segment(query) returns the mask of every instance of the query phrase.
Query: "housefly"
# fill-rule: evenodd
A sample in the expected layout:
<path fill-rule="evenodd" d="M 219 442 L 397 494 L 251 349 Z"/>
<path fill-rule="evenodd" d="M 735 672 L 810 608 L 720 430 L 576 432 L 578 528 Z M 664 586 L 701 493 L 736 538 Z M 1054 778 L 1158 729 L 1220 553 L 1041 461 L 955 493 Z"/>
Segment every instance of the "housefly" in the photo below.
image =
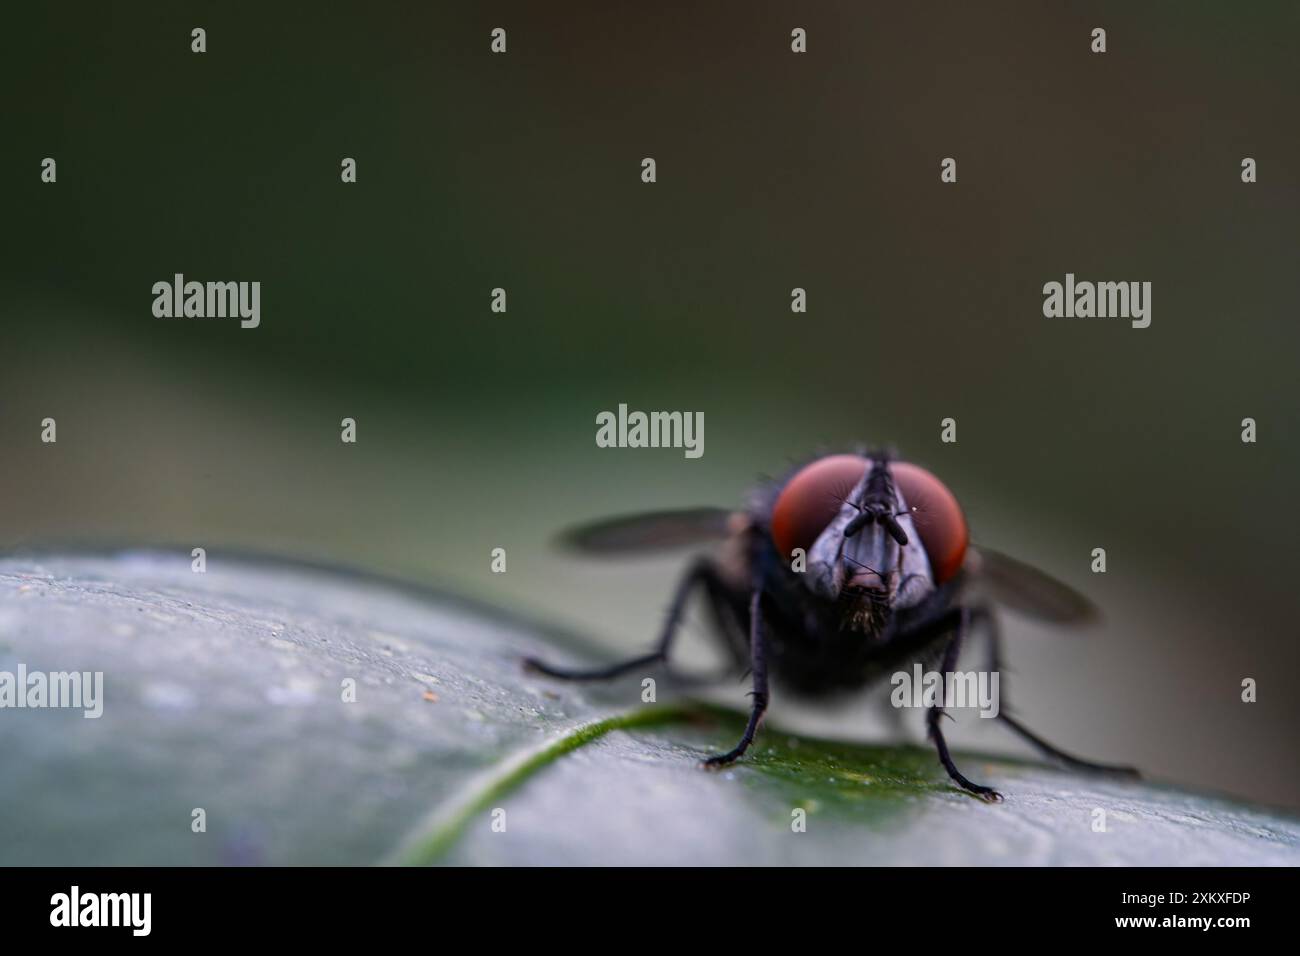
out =
<path fill-rule="evenodd" d="M 576 671 L 529 658 L 528 666 L 554 678 L 597 681 L 667 661 L 689 597 L 699 588 L 712 611 L 716 629 L 739 666 L 748 664 L 752 677 L 751 709 L 744 733 L 734 748 L 704 762 L 717 767 L 737 761 L 752 743 L 769 702 L 769 675 L 793 694 L 814 697 L 860 688 L 915 662 L 935 663 L 944 677 L 954 672 L 964 643 L 978 628 L 989 638 L 989 673 L 1001 670 L 1000 651 L 992 600 L 1058 625 L 1081 622 L 1095 615 L 1093 604 L 1066 585 L 1008 556 L 970 545 L 966 519 L 953 493 L 931 472 L 883 451 L 822 456 L 755 490 L 742 511 L 708 508 L 649 513 L 607 520 L 577 528 L 566 536 L 568 543 L 584 552 L 606 555 L 722 540 L 717 554 L 695 558 L 679 581 L 654 652 L 604 667 Z M 1001 798 L 995 790 L 970 781 L 955 765 L 940 726 L 942 703 L 927 707 L 927 731 L 948 774 L 961 788 L 992 802 Z M 1058 750 L 1021 724 L 1001 705 L 996 716 L 1045 755 L 1074 768 L 1132 775 L 1132 769 L 1089 763 Z"/>

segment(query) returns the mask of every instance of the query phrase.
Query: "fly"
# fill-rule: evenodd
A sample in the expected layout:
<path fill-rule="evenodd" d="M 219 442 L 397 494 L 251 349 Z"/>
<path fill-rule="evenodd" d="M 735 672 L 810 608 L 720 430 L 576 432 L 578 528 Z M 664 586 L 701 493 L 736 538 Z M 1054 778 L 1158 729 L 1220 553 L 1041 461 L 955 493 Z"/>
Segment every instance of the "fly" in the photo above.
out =
<path fill-rule="evenodd" d="M 687 603 L 695 589 L 702 591 L 721 636 L 739 667 L 747 664 L 752 675 L 751 709 L 745 731 L 734 749 L 703 761 L 707 767 L 725 766 L 739 759 L 752 743 L 769 703 L 769 676 L 794 693 L 811 697 L 860 688 L 917 661 L 936 661 L 944 681 L 955 671 L 962 646 L 978 626 L 988 636 L 990 673 L 1001 670 L 1000 640 L 991 604 L 994 600 L 1055 624 L 1079 623 L 1095 615 L 1094 605 L 1065 584 L 1003 554 L 970 545 L 966 517 L 952 492 L 928 470 L 881 451 L 819 457 L 753 492 L 744 510 L 704 508 L 633 515 L 582 526 L 565 536 L 572 546 L 592 554 L 613 554 L 722 540 L 717 554 L 695 558 L 679 581 L 655 651 L 605 667 L 575 671 L 529 658 L 528 666 L 554 678 L 597 681 L 667 661 Z M 942 705 L 927 707 L 927 732 L 949 777 L 960 787 L 990 802 L 1002 799 L 995 790 L 971 781 L 955 765 L 941 729 Z M 1052 746 L 1011 716 L 1003 705 L 996 717 L 1050 758 L 1081 770 L 1136 775 L 1133 769 L 1085 762 Z"/>

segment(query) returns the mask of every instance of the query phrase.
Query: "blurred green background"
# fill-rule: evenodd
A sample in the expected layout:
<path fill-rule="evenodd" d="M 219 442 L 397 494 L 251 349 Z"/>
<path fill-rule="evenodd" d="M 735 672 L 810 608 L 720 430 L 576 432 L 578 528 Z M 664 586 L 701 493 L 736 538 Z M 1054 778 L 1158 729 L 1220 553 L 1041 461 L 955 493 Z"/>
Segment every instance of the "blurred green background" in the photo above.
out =
<path fill-rule="evenodd" d="M 336 561 L 444 586 L 587 632 L 616 652 L 651 642 L 679 560 L 586 564 L 554 553 L 549 540 L 565 524 L 613 512 L 740 500 L 747 486 L 823 445 L 884 441 L 943 476 L 966 506 L 976 539 L 1034 562 L 1088 592 L 1108 615 L 1091 633 L 1062 637 L 1008 618 L 1011 697 L 1024 720 L 1071 751 L 1140 765 L 1155 776 L 1300 807 L 1297 732 L 1296 378 L 1300 192 L 1296 4 L 779 4 L 666 5 L 578 4 L 56 4 L 12 8 L 3 40 L 5 248 L 0 269 L 0 547 L 9 551 L 87 543 L 171 543 L 181 549 L 253 549 Z M 618 406 L 705 412 L 705 455 L 595 447 L 595 415 Z M 1153 282 L 1153 324 L 1043 318 L 1041 286 L 1064 277 Z M 263 323 L 153 317 L 151 286 L 178 271 L 195 280 L 260 280 Z M 867 706 L 795 712 L 777 698 L 773 719 L 860 737 L 884 732 Z M 985 749 L 1018 748 L 1003 732 L 966 718 L 957 739 Z M 489 30 L 507 28 L 509 53 L 489 53 Z M 1258 159 L 1259 183 L 1240 183 L 1241 157 Z M 1090 550 L 1107 548 L 1109 573 L 1089 573 Z M 339 183 L 342 157 L 357 158 L 358 184 Z M 959 442 L 940 444 L 939 421 L 957 418 Z M 808 289 L 808 315 L 789 312 L 794 286 Z M 1238 440 L 1243 416 L 1259 421 L 1258 444 Z M 939 161 L 957 158 L 958 183 L 940 184 Z M 357 419 L 358 444 L 340 443 L 339 420 Z M 1092 27 L 1108 29 L 1108 53 L 1089 52 Z M 793 27 L 808 30 L 809 53 L 789 52 Z M 58 160 L 58 184 L 39 182 L 43 157 Z M 489 572 L 491 548 L 507 549 L 508 573 Z M 58 420 L 58 444 L 40 443 L 43 417 Z M 1259 681 L 1258 703 L 1239 701 L 1243 677 Z M 189 52 L 193 27 L 207 29 L 208 53 Z M 640 183 L 644 156 L 657 159 L 659 182 Z M 510 296 L 506 315 L 488 309 L 496 286 Z M 702 656 L 702 614 L 685 653 Z"/>

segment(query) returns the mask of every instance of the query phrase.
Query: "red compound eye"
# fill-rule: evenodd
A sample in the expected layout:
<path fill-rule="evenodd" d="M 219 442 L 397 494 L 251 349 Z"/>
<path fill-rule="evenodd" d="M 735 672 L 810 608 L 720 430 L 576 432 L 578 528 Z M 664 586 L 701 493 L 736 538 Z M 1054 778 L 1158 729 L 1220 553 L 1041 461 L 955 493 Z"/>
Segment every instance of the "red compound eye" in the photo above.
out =
<path fill-rule="evenodd" d="M 870 461 L 859 456 L 845 454 L 825 457 L 812 462 L 799 471 L 785 484 L 776 501 L 771 519 L 772 535 L 779 553 L 788 557 L 795 548 L 810 549 L 816 539 L 836 515 L 866 472 Z"/>
<path fill-rule="evenodd" d="M 772 537 L 780 554 L 787 556 L 796 548 L 808 550 L 833 519 L 864 475 L 871 462 L 859 456 L 844 454 L 821 458 L 804 467 L 789 480 L 778 495 L 771 519 Z M 936 583 L 941 584 L 951 579 L 962 565 L 969 541 L 968 528 L 961 508 L 952 492 L 929 471 L 908 462 L 895 461 L 890 464 L 891 473 L 909 508 L 914 526 L 929 559 Z"/>
<path fill-rule="evenodd" d="M 911 512 L 914 525 L 929 559 L 936 583 L 941 584 L 952 578 L 961 567 L 969 541 L 968 527 L 959 504 L 950 490 L 929 471 L 908 462 L 892 462 L 891 469 L 895 482 Z"/>

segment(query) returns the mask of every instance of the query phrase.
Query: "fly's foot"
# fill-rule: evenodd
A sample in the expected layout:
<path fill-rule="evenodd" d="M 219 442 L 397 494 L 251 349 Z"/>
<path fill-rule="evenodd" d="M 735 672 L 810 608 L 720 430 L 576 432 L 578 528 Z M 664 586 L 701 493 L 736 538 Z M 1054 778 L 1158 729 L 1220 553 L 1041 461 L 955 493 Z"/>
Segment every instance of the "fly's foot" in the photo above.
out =
<path fill-rule="evenodd" d="M 525 671 L 544 675 L 555 679 L 574 681 L 593 681 L 611 679 L 642 668 L 660 663 L 664 660 L 664 654 L 659 651 L 602 667 L 574 669 L 554 666 L 534 656 L 526 656 L 521 663 Z"/>
<path fill-rule="evenodd" d="M 1110 776 L 1137 779 L 1141 779 L 1141 772 L 1135 767 L 1115 765 L 1106 765 L 1094 764 L 1086 768 L 1095 773 Z"/>
<path fill-rule="evenodd" d="M 1003 798 L 1001 793 L 992 788 L 972 782 L 953 767 L 946 767 L 950 777 L 955 784 L 963 790 L 984 801 L 990 803 L 1002 802 Z"/>
<path fill-rule="evenodd" d="M 994 789 L 987 787 L 968 783 L 964 788 L 980 799 L 988 803 L 998 803 L 1003 802 L 1003 798 L 1002 794 Z"/>
<path fill-rule="evenodd" d="M 746 747 L 738 747 L 726 753 L 713 756 L 701 761 L 699 766 L 704 769 L 716 769 L 730 765 L 736 762 L 745 752 Z"/>

